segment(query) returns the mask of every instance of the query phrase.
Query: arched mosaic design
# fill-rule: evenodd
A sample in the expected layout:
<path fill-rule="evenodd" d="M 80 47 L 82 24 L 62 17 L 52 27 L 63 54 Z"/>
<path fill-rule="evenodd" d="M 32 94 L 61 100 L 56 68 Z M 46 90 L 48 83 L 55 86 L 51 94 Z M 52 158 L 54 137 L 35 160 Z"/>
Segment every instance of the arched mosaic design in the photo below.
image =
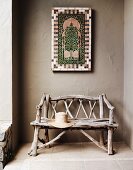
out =
<path fill-rule="evenodd" d="M 89 8 L 53 8 L 52 11 L 52 70 L 55 71 L 91 71 L 91 9 Z"/>

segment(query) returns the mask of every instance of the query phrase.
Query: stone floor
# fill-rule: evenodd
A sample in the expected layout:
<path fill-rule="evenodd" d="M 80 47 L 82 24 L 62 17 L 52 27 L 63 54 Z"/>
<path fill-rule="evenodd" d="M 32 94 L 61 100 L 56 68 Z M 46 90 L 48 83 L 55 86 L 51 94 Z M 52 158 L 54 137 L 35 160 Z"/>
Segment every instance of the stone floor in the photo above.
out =
<path fill-rule="evenodd" d="M 110 156 L 92 143 L 76 143 L 78 144 L 72 143 L 74 144 L 64 144 L 56 145 L 51 148 L 45 148 L 44 150 L 40 151 L 39 155 L 35 157 L 31 157 L 27 155 L 27 153 L 29 149 L 31 144 L 24 144 L 19 150 L 16 156 L 12 162 L 8 163 L 4 169 L 5 170 L 133 170 L 133 153 L 129 148 L 128 146 L 123 143 L 115 143 L 115 146 L 116 154 Z"/>

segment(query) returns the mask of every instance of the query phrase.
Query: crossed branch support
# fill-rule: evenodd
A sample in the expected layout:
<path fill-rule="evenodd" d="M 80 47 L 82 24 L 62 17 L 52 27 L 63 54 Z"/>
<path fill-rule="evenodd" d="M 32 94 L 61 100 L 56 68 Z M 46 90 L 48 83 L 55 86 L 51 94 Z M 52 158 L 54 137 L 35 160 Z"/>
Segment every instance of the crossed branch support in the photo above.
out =
<path fill-rule="evenodd" d="M 67 131 L 68 130 L 64 130 L 60 133 L 54 138 L 52 140 L 48 141 L 45 143 L 39 146 L 38 147 L 39 131 L 39 127 L 35 127 L 34 139 L 32 144 L 30 152 L 28 154 L 31 156 L 36 156 L 37 154 L 37 150 L 39 150 L 47 146 L 49 146 L 62 137 Z M 97 146 L 105 151 L 107 151 L 109 155 L 112 155 L 113 153 L 113 149 L 112 140 L 113 130 L 112 128 L 108 128 L 108 143 L 106 148 L 103 143 L 101 145 L 101 142 L 99 142 L 96 140 L 91 136 L 83 130 L 81 128 L 80 132 L 90 140 Z"/>

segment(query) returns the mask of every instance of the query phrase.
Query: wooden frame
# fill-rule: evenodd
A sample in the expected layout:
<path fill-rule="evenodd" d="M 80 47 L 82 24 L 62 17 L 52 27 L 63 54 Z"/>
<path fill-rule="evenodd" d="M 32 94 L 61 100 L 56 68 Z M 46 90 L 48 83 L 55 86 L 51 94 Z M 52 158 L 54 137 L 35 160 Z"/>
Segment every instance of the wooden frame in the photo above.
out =
<path fill-rule="evenodd" d="M 55 71 L 91 71 L 91 9 L 89 8 L 78 8 L 74 7 L 68 8 L 64 7 L 66 8 L 59 7 L 61 8 L 53 8 L 52 11 L 52 62 L 51 60 L 52 66 L 52 70 Z"/>

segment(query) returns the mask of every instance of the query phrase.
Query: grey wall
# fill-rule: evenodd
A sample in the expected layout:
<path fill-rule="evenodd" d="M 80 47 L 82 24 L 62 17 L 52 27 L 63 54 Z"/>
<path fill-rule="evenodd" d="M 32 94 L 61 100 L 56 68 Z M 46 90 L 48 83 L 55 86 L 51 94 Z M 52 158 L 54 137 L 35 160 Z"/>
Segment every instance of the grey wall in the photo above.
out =
<path fill-rule="evenodd" d="M 21 27 L 19 35 L 20 51 L 19 57 L 21 61 L 20 63 L 21 73 L 20 71 L 21 83 L 20 106 L 19 118 L 20 120 L 19 125 L 21 128 L 21 141 L 27 142 L 32 140 L 33 134 L 33 130 L 28 123 L 35 118 L 35 107 L 38 103 L 43 92 L 49 93 L 53 96 L 68 94 L 76 94 L 95 95 L 105 92 L 116 108 L 115 115 L 115 119 L 117 119 L 120 125 L 116 137 L 117 140 L 121 140 L 123 128 L 123 59 L 123 19 L 123 0 L 78 0 L 37 0 L 28 0 L 30 1 L 22 0 L 20 9 L 21 13 L 20 18 L 21 23 L 20 27 Z M 81 7 L 91 7 L 93 10 L 93 33 L 92 38 L 93 45 L 92 49 L 94 66 L 93 72 L 76 73 L 72 72 L 66 73 L 53 73 L 51 70 L 51 62 L 50 64 L 51 56 L 51 7 L 56 7 L 62 6 L 68 7 L 72 6 Z M 71 141 L 66 135 L 66 141 Z M 80 136 L 75 139 L 80 141 Z"/>
<path fill-rule="evenodd" d="M 125 0 L 124 9 L 124 115 L 125 113 L 124 122 L 124 137 L 126 141 L 133 150 L 133 108 L 132 110 L 133 102 L 133 75 L 132 77 L 133 71 L 133 65 L 132 67 L 133 59 L 133 1 L 131 0 Z"/>

